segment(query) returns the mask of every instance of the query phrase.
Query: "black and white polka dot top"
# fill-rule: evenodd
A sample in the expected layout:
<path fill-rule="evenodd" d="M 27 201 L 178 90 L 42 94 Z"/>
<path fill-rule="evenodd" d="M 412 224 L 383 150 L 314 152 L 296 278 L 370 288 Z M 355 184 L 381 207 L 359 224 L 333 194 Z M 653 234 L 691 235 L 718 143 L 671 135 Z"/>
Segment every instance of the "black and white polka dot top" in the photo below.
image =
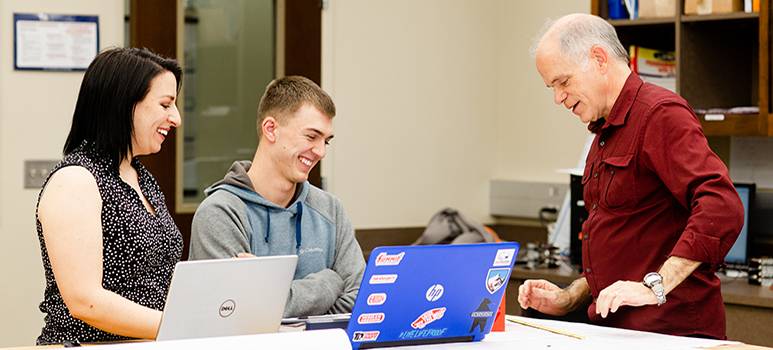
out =
<path fill-rule="evenodd" d="M 137 170 L 140 189 L 156 212 L 155 216 L 145 208 L 140 197 L 132 187 L 121 180 L 115 160 L 93 149 L 88 143 L 84 143 L 60 162 L 51 173 L 67 166 L 82 166 L 95 177 L 102 200 L 101 220 L 103 233 L 103 287 L 141 305 L 162 311 L 175 265 L 181 258 L 183 242 L 181 234 L 169 213 L 157 182 L 142 164 L 135 158 L 131 164 Z M 37 340 L 38 344 L 61 343 L 65 341 L 94 342 L 118 340 L 126 338 L 100 330 L 72 317 L 64 303 L 52 271 L 43 236 L 42 227 L 36 211 L 36 222 L 46 280 L 44 299 L 39 308 L 45 314 L 45 324 Z"/>

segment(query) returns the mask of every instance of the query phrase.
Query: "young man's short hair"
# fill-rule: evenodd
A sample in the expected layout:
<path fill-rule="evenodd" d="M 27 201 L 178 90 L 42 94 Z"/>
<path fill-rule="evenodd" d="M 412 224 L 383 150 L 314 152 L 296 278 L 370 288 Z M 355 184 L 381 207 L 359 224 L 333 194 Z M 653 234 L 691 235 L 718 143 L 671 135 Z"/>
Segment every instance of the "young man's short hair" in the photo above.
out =
<path fill-rule="evenodd" d="M 264 119 L 270 115 L 277 119 L 280 124 L 305 104 L 309 104 L 317 109 L 325 115 L 332 118 L 336 115 L 335 106 L 330 96 L 315 83 L 309 79 L 301 76 L 287 76 L 282 78 L 276 79 L 269 83 L 259 103 L 258 110 L 257 127 L 259 140 L 262 133 L 261 126 Z"/>

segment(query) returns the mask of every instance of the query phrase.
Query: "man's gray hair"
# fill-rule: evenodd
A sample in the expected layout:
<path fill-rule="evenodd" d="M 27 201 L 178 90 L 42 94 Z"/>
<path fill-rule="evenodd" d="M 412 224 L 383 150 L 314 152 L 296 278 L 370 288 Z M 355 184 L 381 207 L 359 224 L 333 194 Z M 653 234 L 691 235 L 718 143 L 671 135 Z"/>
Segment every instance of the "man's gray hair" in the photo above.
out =
<path fill-rule="evenodd" d="M 584 14 L 574 14 L 566 16 L 554 21 L 550 20 L 546 23 L 540 33 L 536 42 L 532 47 L 532 55 L 536 55 L 536 48 L 548 32 L 553 36 L 559 40 L 561 52 L 574 59 L 583 67 L 587 66 L 589 58 L 588 53 L 592 46 L 597 45 L 602 47 L 615 58 L 629 65 L 630 60 L 627 52 L 620 42 L 613 26 L 605 20 L 596 16 Z"/>

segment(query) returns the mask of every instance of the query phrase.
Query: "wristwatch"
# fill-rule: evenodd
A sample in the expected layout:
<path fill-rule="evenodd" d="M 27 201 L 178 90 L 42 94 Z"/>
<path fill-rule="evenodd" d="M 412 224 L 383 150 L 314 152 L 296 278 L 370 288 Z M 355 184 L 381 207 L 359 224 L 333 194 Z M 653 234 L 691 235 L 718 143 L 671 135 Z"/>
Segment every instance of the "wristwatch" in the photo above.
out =
<path fill-rule="evenodd" d="M 649 272 L 643 279 L 643 284 L 650 289 L 655 295 L 658 301 L 658 307 L 666 302 L 665 290 L 663 284 L 663 277 L 659 273 L 655 272 Z"/>

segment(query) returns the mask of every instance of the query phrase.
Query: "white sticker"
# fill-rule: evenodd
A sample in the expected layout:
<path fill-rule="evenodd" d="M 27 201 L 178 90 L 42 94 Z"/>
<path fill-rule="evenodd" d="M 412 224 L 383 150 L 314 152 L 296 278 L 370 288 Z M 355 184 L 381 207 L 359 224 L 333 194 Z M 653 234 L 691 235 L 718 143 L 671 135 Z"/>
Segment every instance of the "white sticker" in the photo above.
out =
<path fill-rule="evenodd" d="M 418 317 L 415 321 L 411 323 L 412 328 L 417 329 L 422 329 L 431 323 L 443 318 L 446 311 L 446 307 L 439 307 L 441 308 L 436 308 L 428 310 Z"/>
<path fill-rule="evenodd" d="M 385 252 L 380 252 L 376 258 L 375 263 L 376 266 L 394 266 L 399 265 L 405 254 L 404 252 L 399 252 L 401 253 L 391 255 Z"/>
<path fill-rule="evenodd" d="M 358 324 L 376 324 L 380 323 L 384 321 L 385 315 L 384 313 L 364 313 L 359 316 L 357 322 L 358 320 Z"/>
<path fill-rule="evenodd" d="M 493 265 L 494 267 L 503 266 L 508 266 L 510 265 L 515 254 L 515 249 L 499 249 L 496 254 L 496 256 Z"/>
<path fill-rule="evenodd" d="M 431 286 L 430 286 L 425 295 L 427 301 L 433 302 L 436 301 L 441 298 L 444 292 L 444 288 L 443 285 L 439 284 L 435 284 Z"/>
<path fill-rule="evenodd" d="M 355 331 L 353 334 L 352 341 L 354 342 L 373 341 L 377 340 L 378 337 L 380 333 L 379 331 Z"/>
<path fill-rule="evenodd" d="M 382 305 L 386 302 L 387 297 L 386 293 L 373 293 L 368 296 L 367 301 L 367 305 L 372 306 Z"/>
<path fill-rule="evenodd" d="M 398 276 L 397 274 L 379 274 L 377 275 L 372 275 L 369 281 L 370 284 L 389 284 L 393 283 L 397 280 Z"/>
<path fill-rule="evenodd" d="M 705 114 L 704 119 L 706 121 L 724 121 L 725 119 L 725 115 L 723 114 Z"/>
<path fill-rule="evenodd" d="M 493 294 L 503 287 L 506 283 L 510 270 L 510 268 L 493 268 L 489 270 L 486 279 L 486 287 L 489 292 Z"/>

